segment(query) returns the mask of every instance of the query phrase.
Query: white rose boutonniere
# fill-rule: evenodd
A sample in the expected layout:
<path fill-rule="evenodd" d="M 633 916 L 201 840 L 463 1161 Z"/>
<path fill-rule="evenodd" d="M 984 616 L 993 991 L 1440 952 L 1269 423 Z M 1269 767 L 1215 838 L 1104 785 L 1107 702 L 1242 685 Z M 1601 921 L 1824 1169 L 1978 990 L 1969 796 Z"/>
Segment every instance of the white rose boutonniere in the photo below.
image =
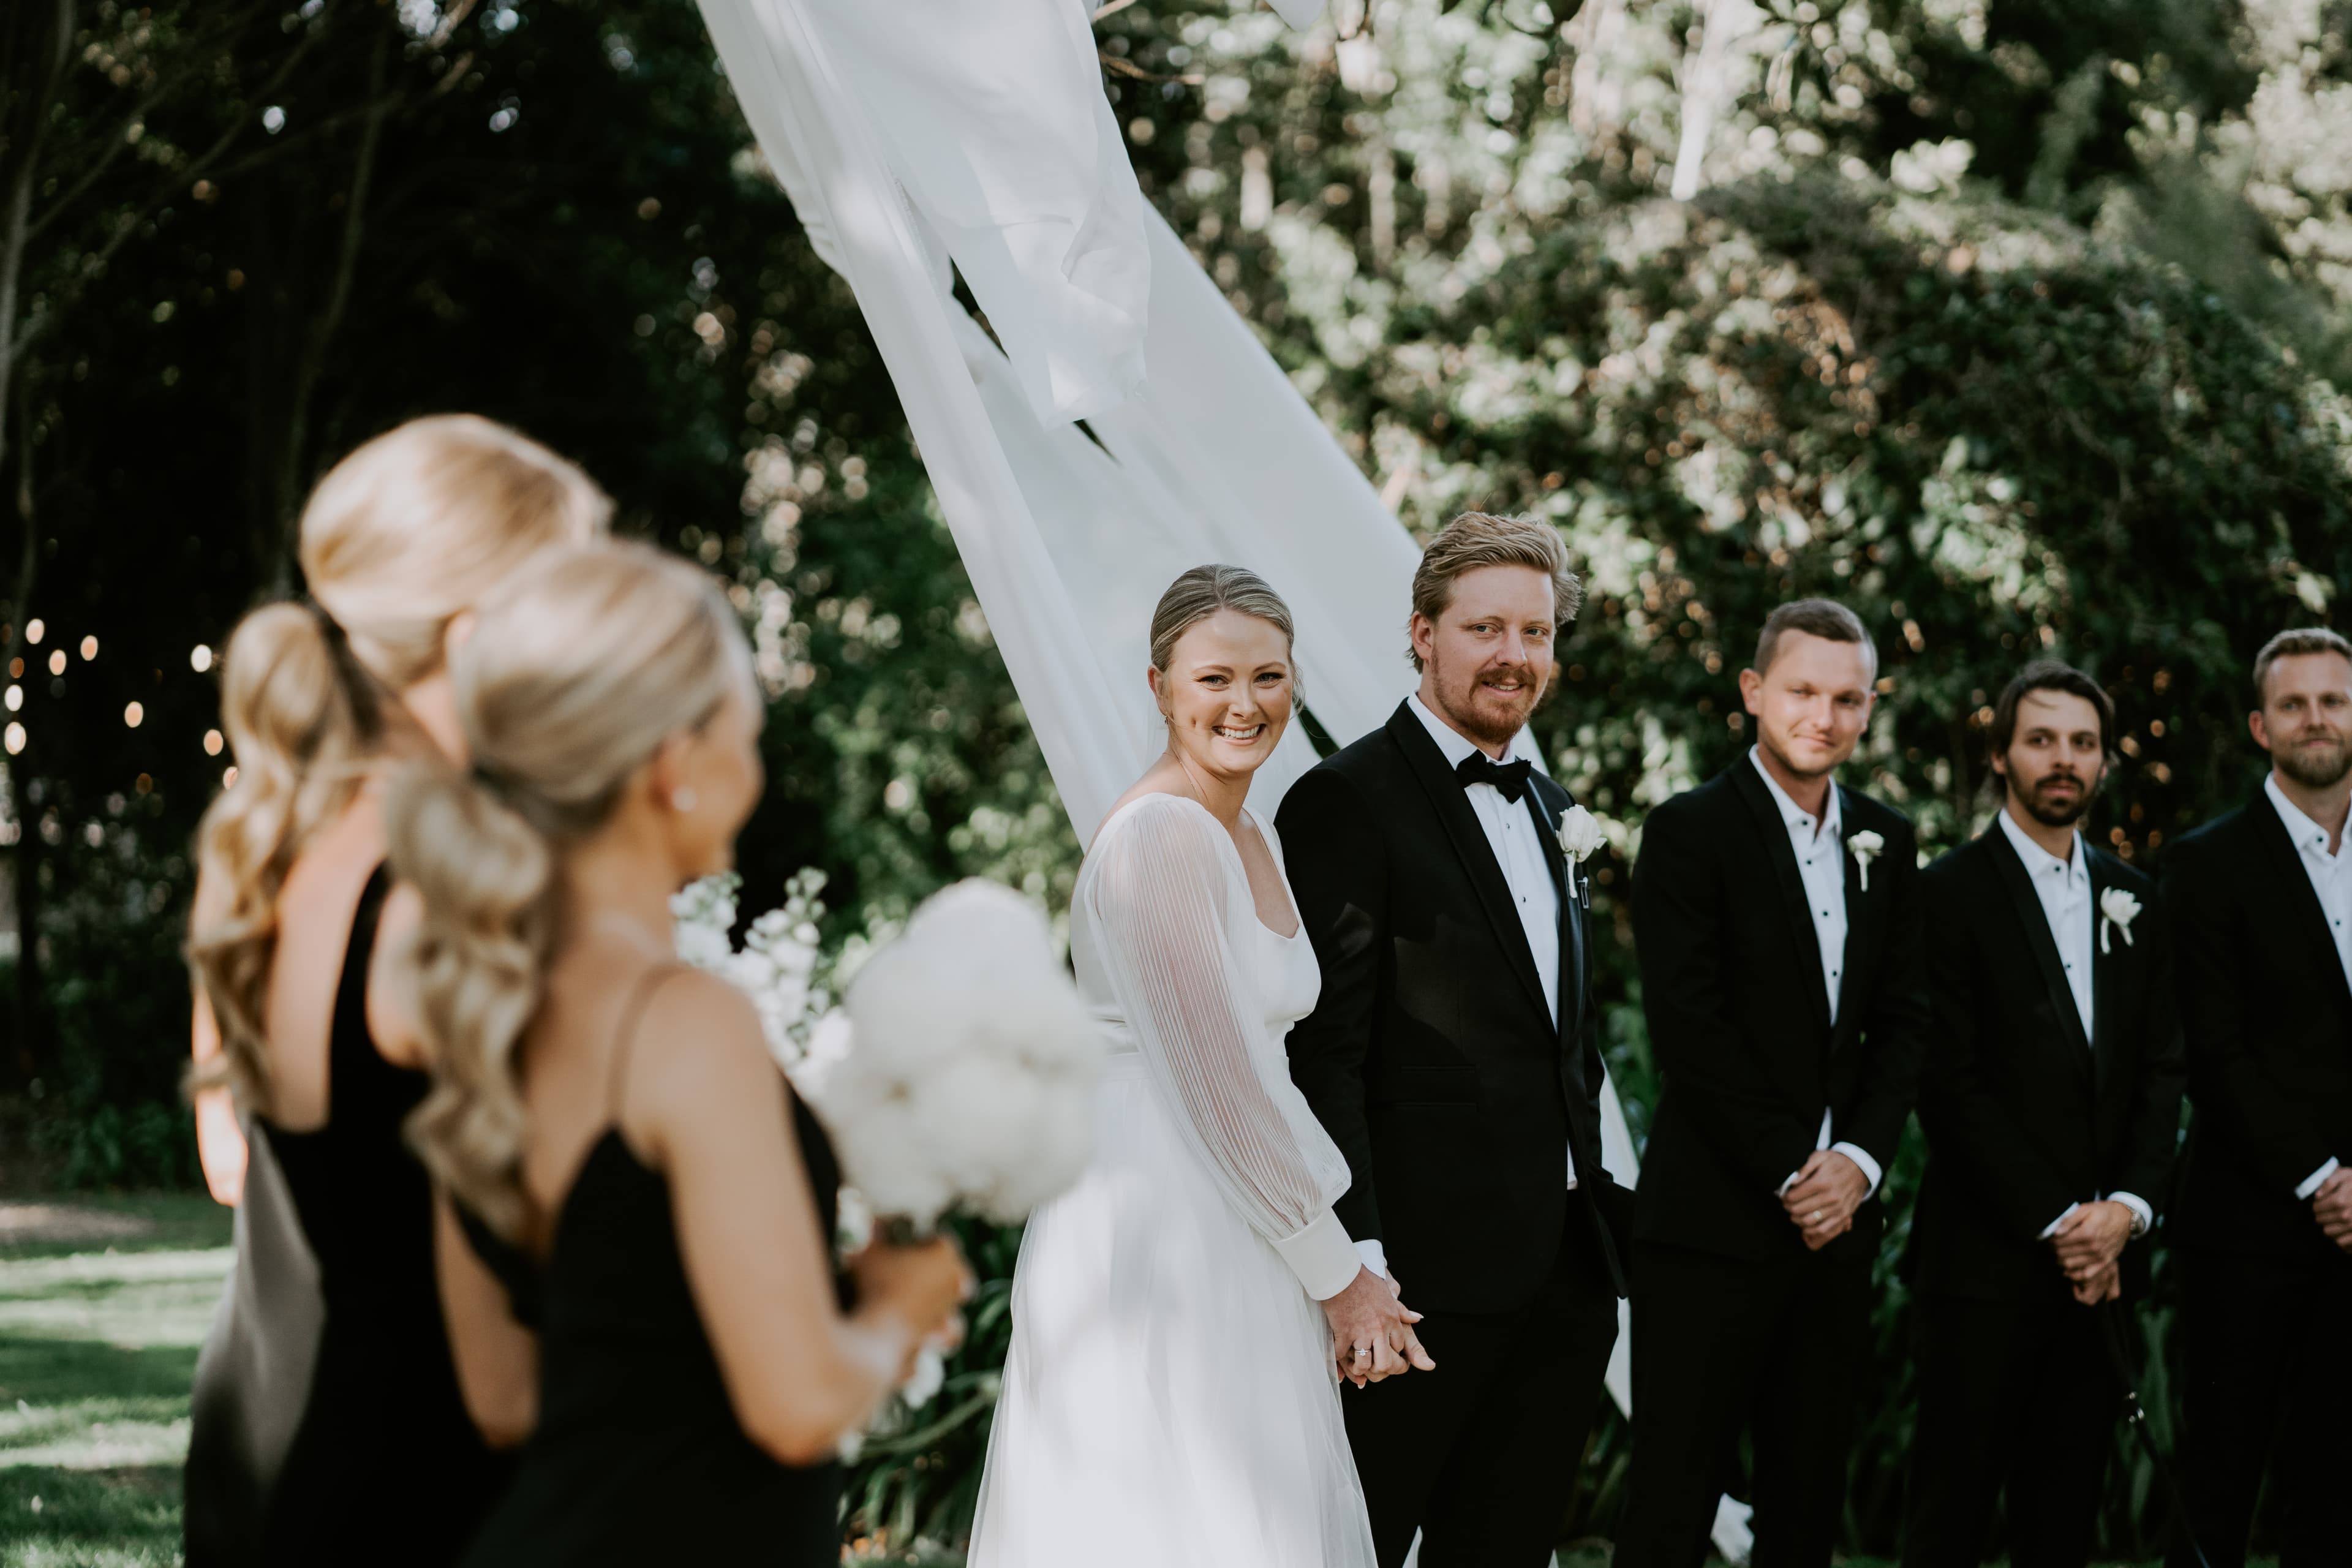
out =
<path fill-rule="evenodd" d="M 1884 849 L 1884 838 L 1874 831 L 1864 830 L 1847 837 L 1846 845 L 1857 863 L 1861 890 L 1867 892 L 1869 870 L 1873 861 Z"/>
<path fill-rule="evenodd" d="M 1563 853 L 1575 863 L 1581 864 L 1605 842 L 1605 835 L 1594 817 L 1581 805 L 1571 805 L 1563 816 L 1557 831 L 1558 841 Z"/>
<path fill-rule="evenodd" d="M 2132 923 L 2141 910 L 2142 906 L 2135 896 L 2124 889 L 2111 887 L 2102 891 L 2099 898 L 2099 907 L 2103 917 L 2101 924 L 2101 953 L 2110 952 L 2110 932 L 2120 931 L 2127 946 L 2133 943 L 2130 929 Z"/>

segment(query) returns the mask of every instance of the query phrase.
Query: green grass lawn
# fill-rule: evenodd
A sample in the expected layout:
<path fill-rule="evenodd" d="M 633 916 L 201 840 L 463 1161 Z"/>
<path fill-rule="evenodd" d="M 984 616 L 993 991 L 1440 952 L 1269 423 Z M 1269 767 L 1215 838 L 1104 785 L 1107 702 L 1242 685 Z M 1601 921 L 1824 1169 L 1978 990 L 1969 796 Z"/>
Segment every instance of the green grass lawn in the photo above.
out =
<path fill-rule="evenodd" d="M 195 1358 L 229 1262 L 230 1215 L 200 1194 L 0 1202 L 0 1568 L 161 1568 L 179 1561 L 180 1465 L 187 1439 L 188 1395 Z"/>
<path fill-rule="evenodd" d="M 199 1194 L 0 1201 L 0 1568 L 167 1568 L 180 1561 L 180 1468 L 187 1441 L 188 1397 L 197 1352 L 229 1265 L 230 1215 Z M 1602 1547 L 1562 1552 L 1559 1568 L 1607 1568 L 1608 1552 Z M 1883 1568 L 1855 1559 L 1846 1568 Z"/>

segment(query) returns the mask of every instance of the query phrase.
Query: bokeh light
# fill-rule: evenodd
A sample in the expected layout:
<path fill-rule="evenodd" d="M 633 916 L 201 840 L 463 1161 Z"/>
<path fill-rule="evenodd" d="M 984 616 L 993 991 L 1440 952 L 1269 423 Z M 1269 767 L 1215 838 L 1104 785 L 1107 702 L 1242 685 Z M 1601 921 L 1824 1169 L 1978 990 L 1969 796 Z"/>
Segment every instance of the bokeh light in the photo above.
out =
<path fill-rule="evenodd" d="M 7 753 L 13 756 L 21 752 L 26 743 L 26 731 L 20 722 L 11 722 L 6 727 L 5 733 L 5 744 Z"/>
<path fill-rule="evenodd" d="M 124 713 L 124 721 L 127 727 L 137 729 L 143 721 L 143 705 L 137 701 L 132 701 L 127 705 Z"/>
<path fill-rule="evenodd" d="M 206 731 L 203 740 L 204 749 L 207 755 L 218 755 L 223 749 L 225 742 L 222 732 L 217 728 Z"/>
<path fill-rule="evenodd" d="M 87 662 L 96 658 L 99 649 L 99 639 L 92 634 L 84 637 L 81 641 L 79 650 L 81 658 Z"/>
<path fill-rule="evenodd" d="M 42 641 L 46 632 L 46 628 L 44 621 L 37 617 L 28 622 L 26 628 L 26 638 L 28 644 L 37 646 Z"/>
<path fill-rule="evenodd" d="M 190 659 L 191 668 L 197 673 L 207 672 L 212 666 L 214 658 L 213 651 L 208 646 L 200 644 L 192 649 Z"/>

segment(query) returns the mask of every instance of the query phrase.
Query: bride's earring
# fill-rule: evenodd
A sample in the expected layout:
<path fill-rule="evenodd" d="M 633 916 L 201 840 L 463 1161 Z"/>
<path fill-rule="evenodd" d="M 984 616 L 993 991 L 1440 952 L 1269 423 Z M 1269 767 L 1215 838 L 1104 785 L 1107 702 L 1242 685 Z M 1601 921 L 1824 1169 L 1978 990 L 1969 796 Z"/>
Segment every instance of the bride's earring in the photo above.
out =
<path fill-rule="evenodd" d="M 669 797 L 669 803 L 673 810 L 681 814 L 692 813 L 698 805 L 698 796 L 692 789 L 688 787 L 680 787 L 672 791 Z"/>

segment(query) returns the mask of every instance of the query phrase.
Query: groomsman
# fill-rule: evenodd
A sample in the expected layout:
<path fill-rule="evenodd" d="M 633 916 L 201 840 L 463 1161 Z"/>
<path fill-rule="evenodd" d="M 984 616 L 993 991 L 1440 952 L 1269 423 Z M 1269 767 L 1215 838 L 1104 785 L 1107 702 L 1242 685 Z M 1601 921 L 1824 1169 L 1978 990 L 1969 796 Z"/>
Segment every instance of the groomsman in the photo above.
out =
<path fill-rule="evenodd" d="M 2342 1499 L 2352 1467 L 2352 851 L 2346 847 L 2347 804 L 2352 804 L 2352 646 L 2332 630 L 2305 628 L 2275 636 L 2255 658 L 2251 734 L 2273 763 L 2258 796 L 2183 838 L 2165 854 L 2163 889 L 2178 941 L 2179 1004 L 2188 1046 L 2193 1123 L 2181 1194 L 2168 1228 L 2183 1259 L 2186 1342 L 2185 1479 L 2190 1523 L 2213 1568 L 2242 1564 L 2263 1472 L 2275 1460 L 2282 1568 L 2352 1562 Z M 2183 1568 L 2197 1561 L 2184 1541 L 2170 1560 Z"/>
<path fill-rule="evenodd" d="M 1434 1368 L 1340 1394 L 1381 1565 L 1398 1568 L 1420 1531 L 1423 1568 L 1545 1568 L 1559 1532 L 1616 1334 L 1625 1194 L 1601 1163 L 1598 1097 L 1603 1080 L 1580 856 L 1568 792 L 1535 766 L 1522 732 L 1555 668 L 1555 637 L 1579 604 L 1559 533 L 1546 522 L 1464 513 L 1431 542 L 1412 583 L 1410 653 L 1422 682 L 1386 724 L 1312 769 L 1289 790 L 1277 816 L 1292 888 L 1322 970 L 1321 1001 L 1286 1040 L 1293 1079 L 1349 1162 L 1353 1184 L 1334 1207 L 1370 1268 L 1402 1281 Z"/>
<path fill-rule="evenodd" d="M 1873 710 L 1876 653 L 1860 620 L 1846 607 L 1818 598 L 1782 605 L 1768 618 L 1739 687 L 1758 742 L 1739 763 L 1649 814 L 1633 882 L 1633 921 L 1651 1045 L 1664 1081 L 1636 1197 L 1633 1293 L 1634 1444 L 1629 1504 L 1613 1558 L 1618 1568 L 1697 1568 L 1742 1427 L 1753 1432 L 1756 1563 L 1827 1565 L 1842 1519 L 1857 1366 L 1868 1337 L 1871 1276 L 1883 1221 L 1876 1193 L 1911 1110 L 1927 1040 L 1921 905 L 1914 833 L 1903 816 L 1831 777 L 1853 751 Z"/>
<path fill-rule="evenodd" d="M 2103 1321 L 2146 1292 L 2149 1234 L 2177 1149 L 2185 1068 L 2175 1015 L 2168 937 L 2151 879 L 2085 841 L 2077 826 L 2098 794 L 2114 745 L 2112 702 L 2091 677 L 2053 660 L 2029 664 L 2000 694 L 1991 726 L 1992 767 L 2004 791 L 1995 826 L 1929 867 L 1923 879 L 1933 1025 L 1919 1110 L 1930 1152 L 1906 1263 L 1916 1270 L 1919 1392 L 1905 1556 L 1905 1568 L 1973 1568 L 1983 1560 L 1997 1495 L 2007 1486 L 2007 1552 L 2016 1568 L 2079 1568 L 2089 1560 L 2105 1468 L 2124 1392 L 2105 1337 L 2124 1325 Z"/>

